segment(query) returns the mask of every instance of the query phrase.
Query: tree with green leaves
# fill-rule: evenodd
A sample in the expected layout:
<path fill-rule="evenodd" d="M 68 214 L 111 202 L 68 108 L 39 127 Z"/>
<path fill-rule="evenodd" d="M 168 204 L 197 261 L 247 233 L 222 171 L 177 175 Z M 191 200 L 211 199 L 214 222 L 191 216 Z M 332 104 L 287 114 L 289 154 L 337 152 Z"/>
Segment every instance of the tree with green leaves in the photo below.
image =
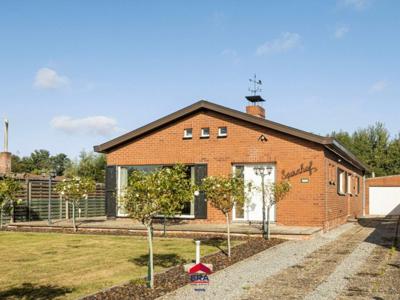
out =
<path fill-rule="evenodd" d="M 13 214 L 13 210 L 15 206 L 18 202 L 18 195 L 22 188 L 20 181 L 10 177 L 6 177 L 0 180 L 0 228 L 2 227 L 3 221 L 3 214 L 4 212 Z"/>
<path fill-rule="evenodd" d="M 186 174 L 186 167 L 181 165 L 177 165 L 171 168 L 158 169 L 153 172 L 133 171 L 129 177 L 128 184 L 121 195 L 121 201 L 125 210 L 131 218 L 140 222 L 146 227 L 147 233 L 149 254 L 148 273 L 148 281 L 150 289 L 154 287 L 153 243 L 153 221 L 155 217 L 163 214 L 167 214 L 171 216 L 180 214 L 184 205 L 188 200 L 193 198 L 194 186 Z"/>
<path fill-rule="evenodd" d="M 245 191 L 246 186 L 244 182 L 244 179 L 238 176 L 230 176 L 226 177 L 220 176 L 210 176 L 203 179 L 201 189 L 205 192 L 207 201 L 212 205 L 223 213 L 226 219 L 227 235 L 228 257 L 232 256 L 231 255 L 230 223 L 230 215 L 234 206 L 242 207 L 246 201 L 246 197 L 247 193 Z M 252 187 L 248 184 L 247 187 L 249 189 Z"/>
<path fill-rule="evenodd" d="M 347 148 L 361 160 L 370 167 L 370 171 L 375 173 L 378 176 L 396 174 L 397 170 L 394 166 L 396 159 L 394 155 L 396 147 L 396 139 L 391 140 L 390 135 L 383 123 L 377 122 L 376 124 L 364 129 L 359 129 L 352 134 L 342 131 L 337 133 L 333 131 L 332 136 Z"/>
<path fill-rule="evenodd" d="M 267 200 L 266 206 L 267 210 L 267 238 L 269 241 L 270 237 L 270 211 L 272 207 L 285 198 L 288 193 L 289 193 L 291 189 L 291 185 L 289 181 L 285 180 L 284 181 L 278 182 L 269 183 L 265 183 L 265 191 L 266 189 L 268 195 Z"/>
<path fill-rule="evenodd" d="M 65 179 L 61 182 L 56 185 L 56 191 L 61 194 L 61 198 L 65 201 L 67 201 L 72 204 L 72 212 L 73 226 L 75 233 L 77 230 L 76 224 L 75 209 L 80 207 L 80 201 L 84 199 L 88 200 L 89 193 L 93 192 L 96 187 L 96 183 L 92 178 L 78 177 L 73 177 L 70 179 Z"/>
<path fill-rule="evenodd" d="M 65 169 L 64 175 L 68 177 L 76 176 L 85 177 L 89 177 L 93 179 L 97 182 L 104 182 L 105 178 L 106 159 L 104 154 L 96 154 L 92 152 L 88 152 L 82 151 L 80 154 L 78 159 L 72 162 L 70 162 L 69 166 Z"/>
<path fill-rule="evenodd" d="M 54 156 L 51 156 L 49 151 L 42 149 L 40 150 L 36 150 L 32 152 L 30 156 L 21 158 L 17 155 L 12 155 L 11 159 L 12 172 L 17 173 L 47 174 L 51 171 L 55 171 L 58 176 L 62 176 L 65 170 L 70 163 L 70 159 L 63 153 L 58 154 Z"/>

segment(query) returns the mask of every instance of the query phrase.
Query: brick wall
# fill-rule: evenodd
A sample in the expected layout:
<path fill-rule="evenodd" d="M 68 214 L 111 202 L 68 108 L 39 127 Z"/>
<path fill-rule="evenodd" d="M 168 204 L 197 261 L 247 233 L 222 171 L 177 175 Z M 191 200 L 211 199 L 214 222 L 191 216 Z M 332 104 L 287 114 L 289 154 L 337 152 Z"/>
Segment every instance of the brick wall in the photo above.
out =
<path fill-rule="evenodd" d="M 187 164 L 206 163 L 208 167 L 208 175 L 226 175 L 232 173 L 232 165 L 236 163 L 276 163 L 276 181 L 282 180 L 282 171 L 288 172 L 297 170 L 301 164 L 307 165 L 311 160 L 316 170 L 312 175 L 305 173 L 292 177 L 290 181 L 293 187 L 288 196 L 277 205 L 276 220 L 278 224 L 289 225 L 314 226 L 323 226 L 325 222 L 327 185 L 325 152 L 323 146 L 288 135 L 210 111 L 203 111 L 184 118 L 135 140 L 120 146 L 107 154 L 107 164 L 112 165 L 128 165 L 171 164 L 180 163 Z M 343 223 L 345 219 L 341 218 L 347 215 L 346 203 L 344 199 L 338 199 L 337 195 L 330 193 L 333 198 L 328 204 L 333 206 L 329 212 L 329 220 L 333 223 Z M 218 210 L 208 205 L 208 219 L 204 222 L 215 222 L 220 223 L 225 221 L 223 216 Z M 217 138 L 217 129 L 225 125 L 228 129 L 228 138 Z M 200 131 L 202 127 L 210 127 L 210 139 L 200 139 Z M 183 140 L 183 132 L 184 128 L 193 128 L 193 138 L 189 140 Z M 262 134 L 266 136 L 267 141 L 263 142 L 258 139 Z M 308 179 L 309 183 L 301 183 L 301 178 Z M 335 201 L 340 201 L 344 203 L 339 205 Z M 330 192 L 334 189 L 329 187 Z"/>
<path fill-rule="evenodd" d="M 324 229 L 330 229 L 346 222 L 349 217 L 357 217 L 363 214 L 362 204 L 363 200 L 363 175 L 360 170 L 357 169 L 347 163 L 342 161 L 340 157 L 331 152 L 326 150 L 326 171 L 327 183 L 326 187 L 327 191 L 325 217 L 326 215 L 326 220 L 324 224 Z M 351 194 L 346 192 L 344 195 L 338 194 L 338 188 L 337 169 L 338 167 L 347 173 L 351 175 Z M 359 179 L 359 185 L 360 183 L 359 194 L 357 187 L 357 176 Z"/>

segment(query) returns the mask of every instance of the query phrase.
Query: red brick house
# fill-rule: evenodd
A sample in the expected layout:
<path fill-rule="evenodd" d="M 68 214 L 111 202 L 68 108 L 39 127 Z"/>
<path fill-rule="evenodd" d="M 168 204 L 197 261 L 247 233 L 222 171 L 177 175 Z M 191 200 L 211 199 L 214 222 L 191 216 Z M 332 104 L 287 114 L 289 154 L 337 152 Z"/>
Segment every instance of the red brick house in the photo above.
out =
<path fill-rule="evenodd" d="M 363 182 L 366 166 L 334 139 L 317 135 L 290 127 L 265 119 L 265 110 L 256 102 L 246 107 L 246 113 L 205 101 L 199 101 L 185 108 L 105 143 L 94 147 L 95 151 L 105 153 L 107 157 L 106 187 L 107 215 L 111 218 L 125 215 L 118 203 L 118 194 L 126 183 L 129 172 L 134 169 L 152 170 L 157 167 L 181 163 L 188 166 L 188 175 L 196 182 L 209 175 L 229 175 L 236 169 L 242 172 L 245 180 L 250 180 L 256 185 L 262 181 L 255 173 L 254 166 L 264 166 L 267 171 L 266 180 L 271 182 L 289 179 L 292 185 L 292 189 L 286 198 L 276 205 L 271 218 L 278 224 L 331 228 L 345 222 L 349 216 L 363 215 L 365 207 Z M 187 204 L 180 217 L 196 222 L 224 223 L 224 216 L 206 201 L 205 196 L 201 194 Z M 254 191 L 245 207 L 234 208 L 232 222 L 257 222 L 262 220 L 262 204 L 261 195 Z"/>

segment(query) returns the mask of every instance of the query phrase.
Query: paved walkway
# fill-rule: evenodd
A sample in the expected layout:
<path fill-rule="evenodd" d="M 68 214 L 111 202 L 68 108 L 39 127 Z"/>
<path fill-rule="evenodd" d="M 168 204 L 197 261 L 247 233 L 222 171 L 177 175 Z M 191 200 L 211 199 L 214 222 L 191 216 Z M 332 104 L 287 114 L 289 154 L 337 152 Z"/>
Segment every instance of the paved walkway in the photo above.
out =
<path fill-rule="evenodd" d="M 115 220 L 108 220 L 103 216 L 76 220 L 79 228 L 97 231 L 145 231 L 145 227 L 141 224 L 134 221 L 128 218 L 119 218 Z M 199 224 L 189 223 L 185 220 L 167 221 L 167 231 L 174 232 L 220 233 L 226 233 L 226 224 Z M 321 231 L 320 227 L 282 226 L 271 224 L 271 234 L 276 237 L 293 238 L 307 238 Z M 50 227 L 46 221 L 42 221 L 20 222 L 8 225 L 13 228 L 52 228 L 56 229 L 63 228 L 72 228 L 72 220 L 54 220 Z M 261 224 L 235 223 L 231 224 L 231 231 L 233 234 L 252 235 L 261 235 Z M 154 231 L 163 231 L 163 224 L 154 224 Z"/>
<path fill-rule="evenodd" d="M 267 250 L 217 273 L 210 275 L 210 284 L 206 292 L 202 294 L 195 292 L 191 286 L 186 286 L 166 296 L 161 299 L 316 299 L 346 299 L 349 292 L 346 287 L 350 279 L 357 275 L 358 270 L 365 268 L 369 258 L 374 254 L 377 248 L 385 248 L 388 253 L 391 251 L 388 245 L 389 241 L 393 241 L 394 230 L 397 219 L 389 221 L 384 220 L 372 225 L 371 220 L 362 226 L 355 223 L 349 223 L 325 234 L 318 236 L 312 240 L 290 241 Z M 400 290 L 400 280 L 392 282 L 391 290 Z M 398 279 L 400 275 L 400 269 L 393 267 L 388 274 L 396 272 Z M 374 293 L 365 292 L 362 297 L 368 296 L 372 297 Z"/>

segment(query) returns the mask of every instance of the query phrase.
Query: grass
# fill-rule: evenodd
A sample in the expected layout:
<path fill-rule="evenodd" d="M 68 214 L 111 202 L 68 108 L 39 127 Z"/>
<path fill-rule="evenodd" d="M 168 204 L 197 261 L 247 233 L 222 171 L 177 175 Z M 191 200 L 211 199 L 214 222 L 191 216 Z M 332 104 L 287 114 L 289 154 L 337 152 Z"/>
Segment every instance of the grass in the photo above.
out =
<path fill-rule="evenodd" d="M 147 274 L 147 241 L 145 237 L 127 236 L 111 236 L 45 233 L 0 232 L 0 273 L 0 299 L 73 299 L 131 280 L 136 280 Z M 189 262 L 194 259 L 195 249 L 194 241 L 190 239 L 164 238 L 154 238 L 155 270 L 158 272 L 182 262 Z M 203 256 L 220 250 L 221 245 L 217 243 L 203 243 L 201 250 Z"/>

